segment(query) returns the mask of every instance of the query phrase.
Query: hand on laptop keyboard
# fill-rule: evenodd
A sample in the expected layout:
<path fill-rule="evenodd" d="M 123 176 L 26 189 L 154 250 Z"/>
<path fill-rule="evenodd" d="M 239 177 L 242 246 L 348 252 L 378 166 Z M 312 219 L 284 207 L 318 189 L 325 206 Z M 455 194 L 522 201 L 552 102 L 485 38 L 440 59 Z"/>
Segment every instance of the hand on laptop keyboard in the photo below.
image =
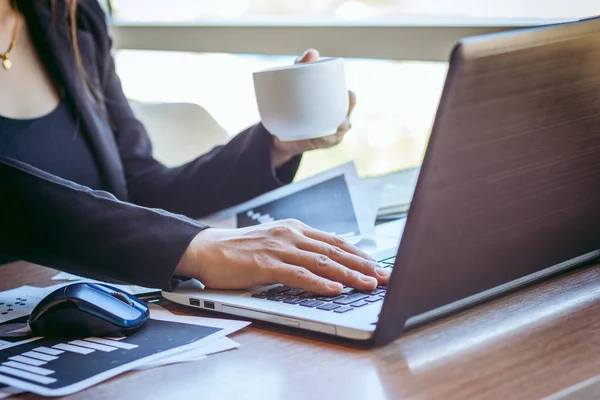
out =
<path fill-rule="evenodd" d="M 196 278 L 209 288 L 220 289 L 244 289 L 256 286 L 278 283 L 319 294 L 333 296 L 341 293 L 344 285 L 361 290 L 373 290 L 380 284 L 386 284 L 390 273 L 380 266 L 370 257 L 357 248 L 338 237 L 313 229 L 296 220 L 286 220 L 239 229 L 207 229 L 199 233 L 189 246 L 175 272 L 177 274 Z"/>

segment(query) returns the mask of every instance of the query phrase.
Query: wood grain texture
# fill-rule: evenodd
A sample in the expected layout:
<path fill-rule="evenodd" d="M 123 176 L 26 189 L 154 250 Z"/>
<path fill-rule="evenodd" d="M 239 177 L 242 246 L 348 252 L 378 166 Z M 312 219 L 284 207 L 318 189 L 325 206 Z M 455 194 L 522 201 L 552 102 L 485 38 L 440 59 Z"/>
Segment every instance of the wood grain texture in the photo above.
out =
<path fill-rule="evenodd" d="M 74 399 L 248 399 L 482 399 L 531 399 L 549 396 L 600 375 L 600 266 L 591 266 L 573 272 L 409 332 L 388 346 L 374 350 L 336 339 L 257 322 L 232 337 L 243 345 L 240 349 L 210 357 L 206 360 L 126 374 L 70 397 Z M 50 285 L 49 277 L 56 271 L 23 263 L 16 263 L 0 268 L 0 291 L 24 284 Z M 172 311 L 201 315 L 213 315 L 170 304 Z M 579 398 L 576 390 L 562 398 Z M 27 393 L 19 398 L 34 399 L 38 397 Z"/>

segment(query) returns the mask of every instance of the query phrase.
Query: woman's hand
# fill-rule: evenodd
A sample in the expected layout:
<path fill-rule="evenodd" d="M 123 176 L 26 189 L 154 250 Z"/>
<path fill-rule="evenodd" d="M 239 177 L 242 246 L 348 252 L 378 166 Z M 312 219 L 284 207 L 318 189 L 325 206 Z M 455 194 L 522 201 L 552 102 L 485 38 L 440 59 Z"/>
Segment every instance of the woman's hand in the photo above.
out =
<path fill-rule="evenodd" d="M 295 156 L 307 151 L 332 147 L 338 144 L 343 140 L 344 136 L 351 127 L 350 121 L 350 117 L 356 103 L 356 95 L 351 91 L 349 91 L 349 108 L 347 117 L 338 128 L 336 132 L 329 136 L 313 139 L 294 141 L 280 141 L 277 137 L 272 136 L 273 141 L 271 151 L 273 165 L 276 169 L 281 166 Z M 319 59 L 319 54 L 317 50 L 309 49 L 303 55 L 298 58 L 297 63 L 305 63 L 314 62 Z"/>
<path fill-rule="evenodd" d="M 176 270 L 174 274 L 196 278 L 209 288 L 218 289 L 245 289 L 256 286 L 280 283 L 290 287 L 303 289 L 318 294 L 331 296 L 340 294 L 343 288 L 342 284 L 361 290 L 372 290 L 379 284 L 386 284 L 390 273 L 379 266 L 372 258 L 340 238 L 311 228 L 296 220 L 285 220 L 241 229 L 219 229 L 209 228 L 199 233 L 193 240 Z"/>

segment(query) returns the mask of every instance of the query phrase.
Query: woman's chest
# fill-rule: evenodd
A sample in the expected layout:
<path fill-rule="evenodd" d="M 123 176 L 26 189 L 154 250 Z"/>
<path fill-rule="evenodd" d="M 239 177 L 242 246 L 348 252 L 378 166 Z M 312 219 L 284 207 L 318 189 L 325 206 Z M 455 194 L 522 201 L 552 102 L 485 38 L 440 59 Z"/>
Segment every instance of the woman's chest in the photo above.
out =
<path fill-rule="evenodd" d="M 18 119 L 26 119 L 37 118 L 47 114 L 56 108 L 60 101 L 60 95 L 57 85 L 52 81 L 34 47 L 28 34 L 27 29 L 23 29 L 11 55 L 12 66 L 9 70 L 0 67 L 0 116 Z"/>

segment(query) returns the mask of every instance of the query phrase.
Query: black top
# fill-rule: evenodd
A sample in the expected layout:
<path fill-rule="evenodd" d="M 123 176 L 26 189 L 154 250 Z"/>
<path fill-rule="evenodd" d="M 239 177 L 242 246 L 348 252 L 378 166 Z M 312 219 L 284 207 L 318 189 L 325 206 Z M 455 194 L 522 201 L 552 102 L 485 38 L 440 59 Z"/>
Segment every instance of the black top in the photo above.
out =
<path fill-rule="evenodd" d="M 21 161 L 57 176 L 93 189 L 103 189 L 99 171 L 89 146 L 80 132 L 75 119 L 65 102 L 61 101 L 57 108 L 43 117 L 32 119 L 12 119 L 0 115 L 0 155 L 13 158 Z"/>

